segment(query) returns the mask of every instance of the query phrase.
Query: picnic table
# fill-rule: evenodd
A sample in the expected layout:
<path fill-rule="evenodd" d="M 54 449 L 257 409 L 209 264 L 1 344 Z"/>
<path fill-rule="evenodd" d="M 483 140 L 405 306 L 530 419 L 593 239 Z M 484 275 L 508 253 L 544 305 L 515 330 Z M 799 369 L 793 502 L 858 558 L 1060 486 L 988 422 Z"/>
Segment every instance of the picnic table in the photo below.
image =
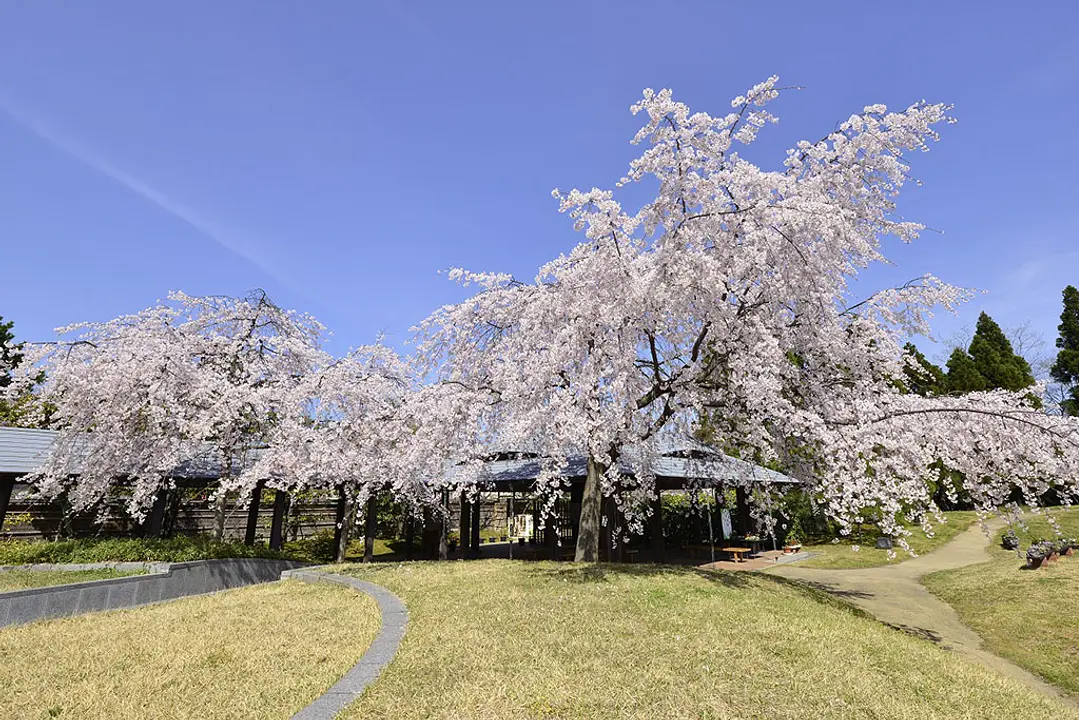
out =
<path fill-rule="evenodd" d="M 725 547 L 721 548 L 723 552 L 729 553 L 732 557 L 734 562 L 744 562 L 742 555 L 744 553 L 751 553 L 753 548 L 743 547 L 736 547 L 732 546 L 730 547 Z"/>

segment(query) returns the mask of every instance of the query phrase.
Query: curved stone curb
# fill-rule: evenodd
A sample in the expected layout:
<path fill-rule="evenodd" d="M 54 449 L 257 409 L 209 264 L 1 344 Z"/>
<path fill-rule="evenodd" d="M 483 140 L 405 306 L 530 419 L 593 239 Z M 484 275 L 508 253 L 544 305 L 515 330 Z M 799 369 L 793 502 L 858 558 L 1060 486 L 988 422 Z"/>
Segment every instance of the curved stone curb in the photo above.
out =
<path fill-rule="evenodd" d="M 290 578 L 311 583 L 326 582 L 346 586 L 373 597 L 379 606 L 381 617 L 381 626 L 377 636 L 357 663 L 335 684 L 317 699 L 294 715 L 292 720 L 330 720 L 360 696 L 369 685 L 374 682 L 392 660 L 405 633 L 408 620 L 408 614 L 405 604 L 395 595 L 378 585 L 347 576 L 309 570 L 289 570 L 281 574 L 282 579 Z"/>

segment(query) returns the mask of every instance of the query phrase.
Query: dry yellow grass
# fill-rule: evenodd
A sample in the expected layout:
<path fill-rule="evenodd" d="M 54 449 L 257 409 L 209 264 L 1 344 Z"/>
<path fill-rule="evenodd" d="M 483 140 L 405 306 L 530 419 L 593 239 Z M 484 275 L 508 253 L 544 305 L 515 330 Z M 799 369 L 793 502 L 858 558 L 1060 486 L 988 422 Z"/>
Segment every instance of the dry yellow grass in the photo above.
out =
<path fill-rule="evenodd" d="M 749 573 L 707 573 L 684 568 L 633 566 L 584 568 L 561 564 L 489 560 L 474 562 L 379 564 L 342 570 L 388 587 L 408 604 L 411 624 L 396 658 L 377 683 L 343 714 L 347 718 L 407 720 L 413 718 L 762 718 L 774 719 L 861 718 L 999 718 L 1032 720 L 1077 717 L 1068 707 L 922 640 L 884 627 L 826 596 L 776 579 Z"/>
<path fill-rule="evenodd" d="M 0 572 L 0 592 L 59 585 L 145 574 L 145 571 L 119 571 L 107 568 L 98 569 L 69 571 L 45 571 L 16 569 Z"/>
<path fill-rule="evenodd" d="M 290 581 L 251 587 L 136 609 L 42 622 L 0 630 L 0 717 L 27 720 L 56 717 L 89 720 L 124 718 L 170 718 L 228 719 L 287 718 L 326 690 L 358 660 L 376 634 L 380 622 L 377 604 L 369 597 L 347 588 Z"/>

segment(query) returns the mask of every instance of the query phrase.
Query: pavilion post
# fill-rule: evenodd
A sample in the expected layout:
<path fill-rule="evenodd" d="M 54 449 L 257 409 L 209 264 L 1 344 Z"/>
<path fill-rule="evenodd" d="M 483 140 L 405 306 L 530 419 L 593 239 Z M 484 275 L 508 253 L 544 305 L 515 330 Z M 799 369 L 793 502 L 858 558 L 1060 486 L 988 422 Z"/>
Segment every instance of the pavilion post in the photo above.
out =
<path fill-rule="evenodd" d="M 0 531 L 2 531 L 4 522 L 15 482 L 15 476 L 0 478 Z"/>
<path fill-rule="evenodd" d="M 249 507 L 246 526 L 244 543 L 249 546 L 254 544 L 257 532 L 259 513 L 262 495 L 265 484 L 265 480 L 259 480 L 253 489 Z"/>
<path fill-rule="evenodd" d="M 269 544 L 270 549 L 275 550 L 279 550 L 283 547 L 285 522 L 289 509 L 290 502 L 288 493 L 281 489 L 276 489 L 275 492 Z"/>
<path fill-rule="evenodd" d="M 657 488 L 655 497 L 653 501 L 652 526 L 652 538 L 653 562 L 662 563 L 665 561 L 665 543 L 663 531 L 663 517 L 662 494 Z"/>
<path fill-rule="evenodd" d="M 338 496 L 335 508 L 335 519 L 333 547 L 334 549 L 334 560 L 337 562 L 343 562 L 343 558 L 341 550 L 342 540 L 346 533 L 345 527 L 348 505 L 346 490 L 343 483 L 337 486 L 337 492 Z"/>
<path fill-rule="evenodd" d="M 464 559 L 469 557 L 468 549 L 471 536 L 470 526 L 471 514 L 471 508 L 466 491 L 462 491 L 460 505 L 459 542 L 459 557 Z"/>
<path fill-rule="evenodd" d="M 446 560 L 448 557 L 448 546 L 447 542 L 448 538 L 449 512 L 449 498 L 448 491 L 444 490 L 441 493 L 442 506 L 443 511 L 440 518 L 440 531 L 438 547 L 438 560 Z"/>
<path fill-rule="evenodd" d="M 480 558 L 480 545 L 481 507 L 482 503 L 480 494 L 478 492 L 475 499 L 471 505 L 471 529 L 470 549 L 471 557 L 476 558 Z"/>
<path fill-rule="evenodd" d="M 558 549 L 558 544 L 557 521 L 558 516 L 557 499 L 554 504 L 553 511 L 546 519 L 545 536 L 545 541 L 550 559 L 556 561 L 560 559 Z"/>
<path fill-rule="evenodd" d="M 736 489 L 736 511 L 739 535 L 743 538 L 748 535 L 752 529 L 752 517 L 749 511 L 748 494 L 746 488 L 739 485 Z"/>
<path fill-rule="evenodd" d="M 413 515 L 410 511 L 406 516 L 404 523 L 404 531 L 406 547 L 405 550 L 405 559 L 410 561 L 414 559 L 414 552 L 413 547 L 415 536 L 415 523 Z"/>
<path fill-rule="evenodd" d="M 377 532 L 377 496 L 373 491 L 369 496 L 366 504 L 365 521 L 365 532 L 364 555 L 363 562 L 368 563 L 373 562 L 375 536 Z"/>
<path fill-rule="evenodd" d="M 511 495 L 508 508 L 507 519 L 507 536 L 509 540 L 509 559 L 513 560 L 513 547 L 515 543 L 515 538 L 513 534 L 514 502 L 515 498 L 515 488 L 511 485 Z"/>

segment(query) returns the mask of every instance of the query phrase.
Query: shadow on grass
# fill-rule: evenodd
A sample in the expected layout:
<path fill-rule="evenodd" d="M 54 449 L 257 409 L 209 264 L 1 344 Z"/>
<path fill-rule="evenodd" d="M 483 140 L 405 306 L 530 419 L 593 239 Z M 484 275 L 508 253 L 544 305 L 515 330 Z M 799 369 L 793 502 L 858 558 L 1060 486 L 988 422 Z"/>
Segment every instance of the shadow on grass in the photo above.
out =
<path fill-rule="evenodd" d="M 937 645 L 941 645 L 946 650 L 951 648 L 942 645 L 942 636 L 936 632 L 930 629 L 886 622 L 882 623 L 895 630 L 923 639 L 927 640 Z"/>
<path fill-rule="evenodd" d="M 704 569 L 681 565 L 635 564 L 567 564 L 555 567 L 527 563 L 522 565 L 524 573 L 535 578 L 564 581 L 584 584 L 608 582 L 610 577 L 620 577 L 694 576 L 725 587 L 746 588 L 753 586 L 756 578 L 749 577 L 748 573 Z"/>

